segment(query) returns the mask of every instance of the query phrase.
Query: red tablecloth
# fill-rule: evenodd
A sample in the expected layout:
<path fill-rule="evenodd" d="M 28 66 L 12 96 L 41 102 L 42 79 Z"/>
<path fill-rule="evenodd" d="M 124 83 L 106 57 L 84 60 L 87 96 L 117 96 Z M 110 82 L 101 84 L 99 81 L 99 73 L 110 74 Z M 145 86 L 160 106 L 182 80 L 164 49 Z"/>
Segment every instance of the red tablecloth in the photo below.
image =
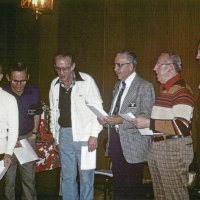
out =
<path fill-rule="evenodd" d="M 36 145 L 36 151 L 39 158 L 39 159 L 36 163 L 36 172 L 40 172 L 48 170 L 51 170 L 60 167 L 60 163 L 59 154 L 58 152 L 54 150 L 53 145 L 53 139 L 52 134 L 45 129 L 44 122 L 41 120 L 39 131 L 39 135 L 37 136 Z"/>

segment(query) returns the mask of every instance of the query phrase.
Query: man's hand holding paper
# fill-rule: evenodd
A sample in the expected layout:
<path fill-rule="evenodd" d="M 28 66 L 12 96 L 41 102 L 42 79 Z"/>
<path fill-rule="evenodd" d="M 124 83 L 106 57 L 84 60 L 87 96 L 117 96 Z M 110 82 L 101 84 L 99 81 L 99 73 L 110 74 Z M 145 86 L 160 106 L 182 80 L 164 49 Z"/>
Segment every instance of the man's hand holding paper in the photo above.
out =
<path fill-rule="evenodd" d="M 8 154 L 5 154 L 3 159 L 4 163 L 4 167 L 9 167 L 11 165 L 12 161 L 12 156 Z"/>
<path fill-rule="evenodd" d="M 135 127 L 139 129 L 148 128 L 150 127 L 150 121 L 149 117 L 143 116 L 139 116 L 137 117 L 131 120 L 133 121 L 131 121 L 135 126 Z"/>

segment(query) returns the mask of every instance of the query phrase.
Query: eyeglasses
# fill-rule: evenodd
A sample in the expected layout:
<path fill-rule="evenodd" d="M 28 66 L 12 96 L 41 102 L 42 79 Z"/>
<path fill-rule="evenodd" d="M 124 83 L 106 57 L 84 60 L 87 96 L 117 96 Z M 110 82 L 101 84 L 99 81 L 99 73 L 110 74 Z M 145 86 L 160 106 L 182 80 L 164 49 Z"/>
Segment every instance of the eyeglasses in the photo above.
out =
<path fill-rule="evenodd" d="M 120 68 L 124 66 L 124 65 L 131 64 L 130 62 L 128 63 L 113 63 L 113 67 L 115 67 Z"/>
<path fill-rule="evenodd" d="M 27 80 L 19 80 L 21 81 L 17 80 L 11 80 L 12 85 L 13 84 L 17 84 L 15 85 L 20 84 L 21 85 L 22 84 L 26 84 Z"/>
<path fill-rule="evenodd" d="M 164 66 L 165 68 L 166 65 L 170 65 L 174 63 L 161 63 L 163 64 L 159 63 L 155 63 L 157 64 L 154 66 L 160 67 Z"/>
<path fill-rule="evenodd" d="M 59 73 L 62 71 L 64 73 L 68 71 L 71 67 L 72 66 L 69 66 L 65 67 L 61 67 L 63 68 L 59 67 L 55 67 L 56 72 Z"/>

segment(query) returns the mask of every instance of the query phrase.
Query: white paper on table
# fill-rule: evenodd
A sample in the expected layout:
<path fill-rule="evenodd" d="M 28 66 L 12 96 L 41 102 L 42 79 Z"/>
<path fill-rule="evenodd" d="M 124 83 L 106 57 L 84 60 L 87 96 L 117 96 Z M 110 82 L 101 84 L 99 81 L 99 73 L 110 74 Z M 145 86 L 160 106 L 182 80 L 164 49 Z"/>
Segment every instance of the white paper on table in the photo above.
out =
<path fill-rule="evenodd" d="M 82 146 L 81 149 L 81 170 L 86 170 L 95 169 L 96 167 L 96 150 L 95 150 L 91 152 L 88 151 L 88 146 Z"/>
<path fill-rule="evenodd" d="M 119 114 L 122 118 L 123 118 L 128 121 L 130 121 L 136 117 L 130 112 L 131 113 Z"/>
<path fill-rule="evenodd" d="M 105 117 L 109 115 L 102 109 L 102 108 L 95 105 L 90 104 L 86 104 L 91 111 L 98 117 L 100 118 L 104 118 Z"/>
<path fill-rule="evenodd" d="M 8 168 L 9 167 L 4 167 L 4 160 L 1 160 L 0 163 L 0 181 L 2 179 Z"/>
<path fill-rule="evenodd" d="M 20 142 L 22 146 L 23 147 L 18 147 L 14 149 L 14 154 L 15 154 L 17 158 L 21 165 L 22 164 L 32 161 L 40 159 L 39 158 L 32 147 L 27 140 L 28 139 L 23 139 L 21 140 L 20 141 Z"/>

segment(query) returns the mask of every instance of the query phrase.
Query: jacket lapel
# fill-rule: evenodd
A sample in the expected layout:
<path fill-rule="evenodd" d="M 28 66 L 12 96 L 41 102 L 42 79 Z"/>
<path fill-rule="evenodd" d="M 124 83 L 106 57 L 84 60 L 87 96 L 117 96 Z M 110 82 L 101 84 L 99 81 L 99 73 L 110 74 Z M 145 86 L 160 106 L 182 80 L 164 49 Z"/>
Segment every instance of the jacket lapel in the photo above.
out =
<path fill-rule="evenodd" d="M 120 112 L 123 113 L 128 107 L 136 98 L 136 92 L 137 86 L 139 82 L 139 77 L 136 73 L 136 76 L 132 82 L 127 93 L 127 94 L 124 99 Z"/>

